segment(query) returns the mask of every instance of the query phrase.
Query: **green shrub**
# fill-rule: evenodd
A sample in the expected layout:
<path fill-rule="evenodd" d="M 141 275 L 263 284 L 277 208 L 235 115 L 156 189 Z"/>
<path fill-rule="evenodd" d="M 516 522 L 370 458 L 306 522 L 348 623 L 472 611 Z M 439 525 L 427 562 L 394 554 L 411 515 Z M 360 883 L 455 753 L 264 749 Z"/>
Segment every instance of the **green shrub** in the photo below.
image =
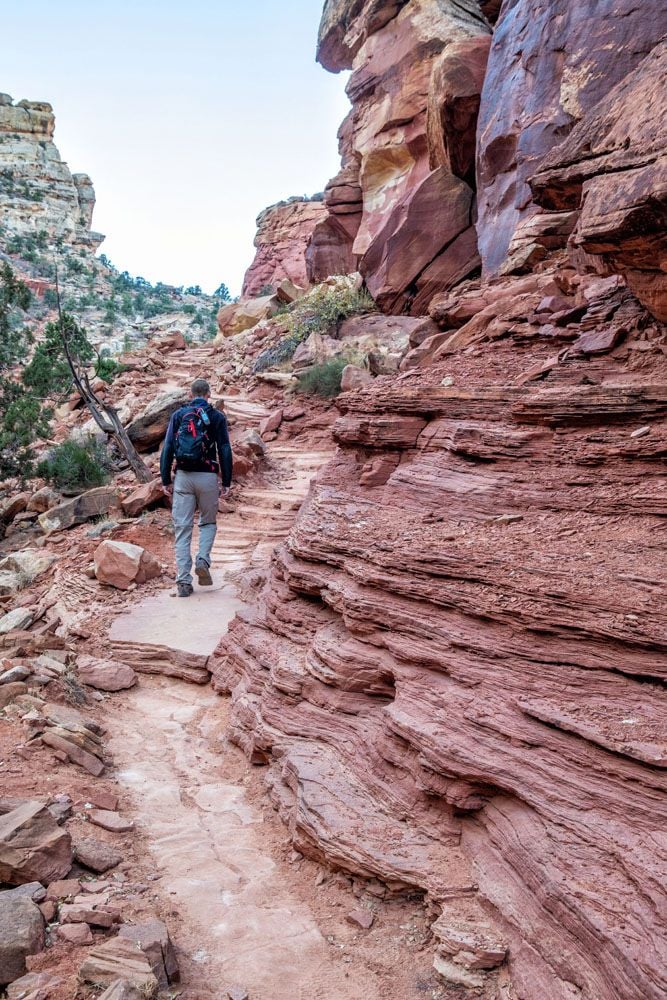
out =
<path fill-rule="evenodd" d="M 110 384 L 117 375 L 124 370 L 123 366 L 112 357 L 105 353 L 97 356 L 94 365 L 95 375 Z"/>
<path fill-rule="evenodd" d="M 343 358 L 332 358 L 320 364 L 313 366 L 299 375 L 298 380 L 297 392 L 309 395 L 318 395 L 324 398 L 333 398 L 341 392 L 341 379 L 343 370 L 349 362 Z"/>
<path fill-rule="evenodd" d="M 105 447 L 97 439 L 90 437 L 84 443 L 71 438 L 53 448 L 37 468 L 37 474 L 48 481 L 65 493 L 79 493 L 96 486 L 102 485 L 107 481 L 109 469 L 108 455 Z"/>
<path fill-rule="evenodd" d="M 308 295 L 290 305 L 286 314 L 282 317 L 286 325 L 287 336 L 277 344 L 261 353 L 254 364 L 253 371 L 257 373 L 289 360 L 295 352 L 298 345 L 307 339 L 312 332 L 336 336 L 342 322 L 351 316 L 368 314 L 377 311 L 375 302 L 367 291 L 345 286 L 341 287 L 322 285 Z"/>

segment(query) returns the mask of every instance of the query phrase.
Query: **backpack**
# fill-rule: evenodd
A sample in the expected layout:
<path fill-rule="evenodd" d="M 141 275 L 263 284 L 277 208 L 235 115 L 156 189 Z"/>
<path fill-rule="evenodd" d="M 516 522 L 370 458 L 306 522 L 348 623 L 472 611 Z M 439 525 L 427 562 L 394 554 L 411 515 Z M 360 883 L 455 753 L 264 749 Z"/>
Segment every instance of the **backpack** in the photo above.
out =
<path fill-rule="evenodd" d="M 207 457 L 210 450 L 210 441 L 207 430 L 210 426 L 210 418 L 206 407 L 189 407 L 182 414 L 175 437 L 174 448 L 174 453 L 177 465 L 180 469 L 195 471 L 207 462 Z"/>

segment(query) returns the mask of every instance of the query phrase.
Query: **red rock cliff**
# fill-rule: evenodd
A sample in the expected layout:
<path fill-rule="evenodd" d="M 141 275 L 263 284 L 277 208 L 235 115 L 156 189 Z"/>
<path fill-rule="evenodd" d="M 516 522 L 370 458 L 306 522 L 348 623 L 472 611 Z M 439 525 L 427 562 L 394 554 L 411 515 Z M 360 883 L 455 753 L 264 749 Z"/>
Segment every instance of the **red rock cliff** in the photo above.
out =
<path fill-rule="evenodd" d="M 665 93 L 664 53 L 655 36 L 659 4 L 633 5 L 566 5 L 511 2 L 503 4 L 491 49 L 495 112 L 486 78 L 476 152 L 469 143 L 481 49 L 490 31 L 466 4 L 327 3 L 319 58 L 333 69 L 354 62 L 348 166 L 358 161 L 363 211 L 356 244 L 367 280 L 386 308 L 428 308 L 438 326 L 416 331 L 398 373 L 340 397 L 336 457 L 318 478 L 256 604 L 236 619 L 216 661 L 215 686 L 232 694 L 232 736 L 255 762 L 267 764 L 271 793 L 299 850 L 372 882 L 375 893 L 420 890 L 431 908 L 435 966 L 446 981 L 487 1000 L 659 1000 L 666 995 L 667 635 L 664 533 L 667 432 L 667 330 L 664 325 L 665 237 L 664 137 L 660 109 Z M 429 239 L 438 261 L 468 229 L 453 236 L 451 219 L 465 186 L 472 205 L 472 152 L 482 184 L 477 230 L 488 270 L 506 271 L 505 277 L 427 283 L 420 254 Z M 437 101 L 425 78 L 459 101 Z M 447 46 L 439 29 L 457 5 Z M 442 216 L 444 190 L 459 192 Z M 422 100 L 402 107 L 399 92 Z"/>

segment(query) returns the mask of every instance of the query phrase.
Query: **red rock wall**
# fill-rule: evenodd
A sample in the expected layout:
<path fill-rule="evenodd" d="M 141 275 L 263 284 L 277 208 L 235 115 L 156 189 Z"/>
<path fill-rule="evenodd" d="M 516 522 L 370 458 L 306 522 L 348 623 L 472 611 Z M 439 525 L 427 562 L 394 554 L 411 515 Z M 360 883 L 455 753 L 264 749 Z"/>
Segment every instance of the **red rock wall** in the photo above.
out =
<path fill-rule="evenodd" d="M 663 520 L 667 510 L 663 462 L 667 441 L 667 335 L 616 279 L 581 278 L 570 267 L 553 265 L 543 273 L 469 291 L 434 310 L 443 329 L 440 347 L 418 367 L 341 397 L 337 457 L 320 475 L 285 547 L 279 551 L 260 601 L 235 621 L 216 664 L 214 684 L 232 695 L 232 736 L 253 760 L 267 763 L 271 794 L 299 850 L 372 882 L 374 892 L 421 889 L 433 907 L 435 965 L 445 979 L 479 991 L 476 996 L 530 1000 L 660 1000 L 667 990 L 664 946 L 667 859 L 666 734 L 667 625 Z"/>
<path fill-rule="evenodd" d="M 486 274 L 496 274 L 502 267 L 518 230 L 536 211 L 528 181 L 542 160 L 601 99 L 643 60 L 665 34 L 667 19 L 666 0 L 648 0 L 640 5 L 632 0 L 557 0 L 537 4 L 532 0 L 505 0 L 495 29 L 480 108 L 478 139 L 478 232 L 480 252 Z"/>
<path fill-rule="evenodd" d="M 330 69 L 352 68 L 347 90 L 353 107 L 349 121 L 348 155 L 343 164 L 346 188 L 359 190 L 360 210 L 353 247 L 369 290 L 384 311 L 424 314 L 434 292 L 451 286 L 474 270 L 478 263 L 474 230 L 474 140 L 478 105 L 491 30 L 475 0 L 412 0 L 408 3 L 326 3 L 317 58 Z"/>
<path fill-rule="evenodd" d="M 309 284 L 306 263 L 306 253 L 314 231 L 326 216 L 327 212 L 322 200 L 307 200 L 294 198 L 263 210 L 257 220 L 257 232 L 254 243 L 257 251 L 253 262 L 245 274 L 242 292 L 243 297 L 254 297 L 269 285 L 273 288 L 286 278 L 302 288 Z"/>

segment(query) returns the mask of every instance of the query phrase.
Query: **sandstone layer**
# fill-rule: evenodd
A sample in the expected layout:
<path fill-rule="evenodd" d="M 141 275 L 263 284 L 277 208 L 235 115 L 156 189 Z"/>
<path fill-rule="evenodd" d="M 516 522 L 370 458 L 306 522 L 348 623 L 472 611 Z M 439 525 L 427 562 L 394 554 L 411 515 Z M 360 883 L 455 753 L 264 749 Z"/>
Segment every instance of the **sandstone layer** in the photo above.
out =
<path fill-rule="evenodd" d="M 72 174 L 67 164 L 62 160 L 53 140 L 55 118 L 51 105 L 45 102 L 21 100 L 16 106 L 8 95 L 0 95 L 0 204 L 3 210 L 3 223 L 10 233 L 33 234 L 43 230 L 51 238 L 56 238 L 94 251 L 103 240 L 102 236 L 91 231 L 95 195 L 91 180 L 86 174 Z"/>
<path fill-rule="evenodd" d="M 231 738 L 257 763 L 267 763 L 271 794 L 299 851 L 396 891 L 421 890 L 434 909 L 435 966 L 445 979 L 497 998 L 514 995 L 530 1000 L 659 1000 L 667 988 L 667 966 L 662 949 L 667 858 L 662 830 L 665 823 L 667 629 L 661 524 L 667 509 L 662 463 L 667 439 L 667 335 L 617 278 L 581 277 L 563 260 L 536 274 L 487 286 L 473 283 L 432 310 L 442 329 L 413 348 L 419 354 L 398 378 L 383 377 L 339 398 L 338 455 L 319 477 L 284 547 L 279 549 L 259 602 L 235 620 L 212 665 L 214 686 L 232 694 Z"/>

